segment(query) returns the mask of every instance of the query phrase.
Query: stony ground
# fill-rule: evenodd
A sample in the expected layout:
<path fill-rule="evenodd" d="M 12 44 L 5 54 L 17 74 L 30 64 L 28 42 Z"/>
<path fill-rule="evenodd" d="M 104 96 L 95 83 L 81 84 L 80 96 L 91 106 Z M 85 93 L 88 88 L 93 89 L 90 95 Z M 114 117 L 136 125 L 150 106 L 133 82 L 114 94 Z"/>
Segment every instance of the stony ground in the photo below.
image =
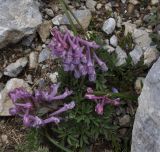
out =
<path fill-rule="evenodd" d="M 40 12 L 35 12 L 42 17 L 39 21 L 38 27 L 34 23 L 34 31 L 29 35 L 27 30 L 23 31 L 24 35 L 22 36 L 13 35 L 11 41 L 7 36 L 3 41 L 0 40 L 0 45 L 5 44 L 7 45 L 0 48 L 0 108 L 0 116 L 5 116 L 0 119 L 0 149 L 5 152 L 15 151 L 13 147 L 23 142 L 25 129 L 22 127 L 20 122 L 15 121 L 15 118 L 6 117 L 8 114 L 8 109 L 12 106 L 10 101 L 7 96 L 9 90 L 17 87 L 24 86 L 29 90 L 30 90 L 38 86 L 42 86 L 48 83 L 56 82 L 55 65 L 50 61 L 54 58 L 50 56 L 50 50 L 46 47 L 50 41 L 50 29 L 55 26 L 59 26 L 62 31 L 66 29 L 68 23 L 65 16 L 63 15 L 63 11 L 61 6 L 57 0 L 39 0 L 39 8 Z M 160 6 L 158 0 L 84 0 L 65 0 L 73 11 L 86 31 L 95 32 L 101 35 L 104 43 L 104 49 L 110 53 L 115 53 L 117 56 L 117 61 L 116 66 L 120 66 L 126 62 L 126 58 L 130 55 L 133 65 L 137 65 L 140 60 L 143 64 L 147 66 L 147 71 L 157 59 L 159 56 L 159 52 L 149 36 L 152 32 L 160 34 L 160 23 L 156 23 L 153 17 L 155 8 L 157 13 L 160 12 Z M 118 117 L 117 122 L 121 127 L 120 132 L 120 136 L 123 136 L 127 134 L 128 130 L 132 128 L 133 120 L 136 109 L 132 104 L 127 107 L 118 109 L 117 113 Z M 135 92 L 139 95 L 142 88 L 142 82 L 146 74 L 144 70 L 144 74 L 140 74 L 136 81 L 131 83 Z M 13 40 L 15 36 L 18 40 L 18 43 L 14 44 Z M 36 9 L 37 5 L 35 3 L 33 9 Z M 16 29 L 20 31 L 20 26 Z M 95 147 L 95 152 L 99 152 Z M 153 19 L 153 23 L 149 21 Z M 0 34 L 0 39 L 3 35 Z M 4 27 L 5 23 L 1 26 Z M 2 10 L 0 9 L 0 15 Z"/>

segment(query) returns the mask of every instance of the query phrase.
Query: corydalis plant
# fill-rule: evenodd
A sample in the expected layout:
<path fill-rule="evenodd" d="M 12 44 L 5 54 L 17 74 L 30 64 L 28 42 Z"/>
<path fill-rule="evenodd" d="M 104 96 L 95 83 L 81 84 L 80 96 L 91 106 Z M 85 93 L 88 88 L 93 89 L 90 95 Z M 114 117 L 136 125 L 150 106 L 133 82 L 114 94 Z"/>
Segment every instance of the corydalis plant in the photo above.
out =
<path fill-rule="evenodd" d="M 10 98 L 11 98 L 14 105 L 14 107 L 9 110 L 10 114 L 20 116 L 23 120 L 23 122 L 24 126 L 29 127 L 40 127 L 45 125 L 49 123 L 56 123 L 56 124 L 60 122 L 62 118 L 59 115 L 64 112 L 74 108 L 75 106 L 75 102 L 73 101 L 67 104 L 63 104 L 65 105 L 59 109 L 55 111 L 53 111 L 52 103 L 55 102 L 59 102 L 56 100 L 62 100 L 71 95 L 73 91 L 69 91 L 67 88 L 63 94 L 57 95 L 59 86 L 61 84 L 54 84 L 52 85 L 51 85 L 50 89 L 46 91 L 38 90 L 33 94 L 30 93 L 23 88 L 19 88 L 15 89 L 9 93 Z M 50 109 L 50 110 L 45 114 L 48 115 L 42 118 L 38 116 L 37 117 L 38 109 L 46 107 Z"/>
<path fill-rule="evenodd" d="M 103 96 L 98 96 L 94 95 L 94 92 L 92 88 L 87 88 L 87 93 L 85 94 L 85 98 L 91 100 L 95 101 L 96 103 L 96 105 L 95 110 L 97 114 L 102 115 L 103 115 L 104 110 L 104 106 L 107 105 L 119 106 L 120 104 L 120 100 L 119 98 L 115 99 L 111 99 L 105 95 Z M 114 88 L 111 90 L 115 93 L 116 93 L 118 92 L 116 88 Z"/>
<path fill-rule="evenodd" d="M 81 78 L 79 77 L 88 75 L 90 81 L 95 81 L 96 79 L 95 63 L 97 63 L 103 71 L 107 71 L 109 69 L 108 68 L 104 62 L 100 59 L 98 57 L 95 52 L 95 50 L 101 47 L 94 42 L 90 42 L 81 38 L 77 36 L 72 36 L 68 31 L 63 34 L 57 28 L 53 28 L 51 32 L 51 33 L 53 36 L 53 37 L 49 45 L 49 48 L 52 50 L 52 54 L 57 57 L 62 59 L 64 71 L 69 71 L 74 72 L 75 79 L 76 78 Z"/>

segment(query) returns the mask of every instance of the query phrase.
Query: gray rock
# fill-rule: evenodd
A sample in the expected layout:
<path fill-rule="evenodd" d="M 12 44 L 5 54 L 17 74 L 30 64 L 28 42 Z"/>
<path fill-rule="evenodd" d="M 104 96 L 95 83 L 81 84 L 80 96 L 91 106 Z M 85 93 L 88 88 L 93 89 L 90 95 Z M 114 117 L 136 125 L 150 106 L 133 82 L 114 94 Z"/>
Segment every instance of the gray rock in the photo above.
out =
<path fill-rule="evenodd" d="M 4 89 L 0 92 L 0 116 L 7 116 L 11 115 L 9 113 L 9 109 L 13 107 L 13 104 L 11 100 L 8 95 L 9 92 L 16 88 L 22 87 L 26 89 L 27 91 L 31 92 L 31 88 L 29 86 L 25 81 L 21 79 L 14 78 L 10 80 L 9 80 L 6 85 Z"/>
<path fill-rule="evenodd" d="M 31 47 L 29 46 L 31 46 L 36 34 L 37 33 L 34 33 L 28 36 L 21 40 L 23 41 L 21 42 L 23 46 Z"/>
<path fill-rule="evenodd" d="M 110 39 L 110 44 L 115 47 L 118 45 L 118 40 L 116 36 L 114 34 Z"/>
<path fill-rule="evenodd" d="M 135 43 L 143 48 L 145 47 L 149 47 L 151 42 L 153 41 L 151 39 L 148 32 L 144 30 L 140 29 L 134 29 L 134 31 L 132 35 Z"/>
<path fill-rule="evenodd" d="M 56 16 L 52 19 L 52 22 L 53 24 L 58 26 L 61 25 L 61 22 L 63 18 L 63 16 L 64 15 L 60 14 Z"/>
<path fill-rule="evenodd" d="M 86 9 L 82 10 L 73 10 L 74 15 L 75 15 L 84 29 L 87 29 L 90 23 L 92 16 L 90 10 Z M 55 25 L 59 25 L 66 24 L 66 25 L 70 24 L 68 18 L 67 19 L 66 15 L 61 15 L 61 14 L 52 19 L 52 23 Z M 79 26 L 74 18 L 72 17 L 74 23 L 79 29 Z"/>
<path fill-rule="evenodd" d="M 129 0 L 129 2 L 133 4 L 134 5 L 140 4 L 139 3 L 139 1 L 137 0 Z"/>
<path fill-rule="evenodd" d="M 11 43 L 16 43 L 24 37 L 30 35 L 34 33 L 38 25 L 41 24 L 42 20 L 42 17 L 39 11 L 39 3 L 34 0 L 10 0 L 0 0 L 0 48 L 2 48 Z"/>
<path fill-rule="evenodd" d="M 55 72 L 53 73 L 48 73 L 48 76 L 52 83 L 57 83 L 58 73 L 59 72 Z"/>
<path fill-rule="evenodd" d="M 160 54 L 158 50 L 153 46 L 154 47 L 148 47 L 144 53 L 144 64 L 150 66 L 155 60 L 156 62 L 156 60 L 159 56 Z"/>
<path fill-rule="evenodd" d="M 48 16 L 53 17 L 54 17 L 54 13 L 52 9 L 46 8 L 45 7 L 45 11 Z"/>
<path fill-rule="evenodd" d="M 159 3 L 159 0 L 151 0 L 151 5 L 155 5 Z"/>
<path fill-rule="evenodd" d="M 100 3 L 98 3 L 96 7 L 97 10 L 100 10 L 101 9 L 103 5 Z"/>
<path fill-rule="evenodd" d="M 106 20 L 103 25 L 102 29 L 105 33 L 110 34 L 112 34 L 115 29 L 116 25 L 116 22 L 114 18 L 110 18 Z"/>
<path fill-rule="evenodd" d="M 44 61 L 45 61 L 50 58 L 51 53 L 50 53 L 49 49 L 46 48 L 44 49 L 40 52 L 38 62 L 40 63 Z"/>
<path fill-rule="evenodd" d="M 112 5 L 109 1 L 109 3 L 105 4 L 105 10 L 111 12 L 112 12 Z"/>
<path fill-rule="evenodd" d="M 140 60 L 143 55 L 143 51 L 144 52 L 140 46 L 136 45 L 134 49 L 129 53 L 131 57 L 134 64 L 137 64 Z"/>
<path fill-rule="evenodd" d="M 113 47 L 109 45 L 105 45 L 104 44 L 103 49 L 107 50 L 108 53 L 111 53 L 115 51 L 115 47 L 114 49 Z"/>
<path fill-rule="evenodd" d="M 86 3 L 87 8 L 92 11 L 95 11 L 95 7 L 97 3 L 96 1 L 92 0 L 87 0 Z"/>
<path fill-rule="evenodd" d="M 132 137 L 132 141 L 131 152 L 159 152 L 160 150 L 160 101 L 159 103 L 160 97 L 160 57 L 157 62 L 153 65 L 146 78 L 144 82 L 144 86 L 143 87 L 142 92 L 138 100 L 139 104 L 136 114 L 133 128 Z"/>
<path fill-rule="evenodd" d="M 16 77 L 22 72 L 23 68 L 27 65 L 28 61 L 27 57 L 24 57 L 17 60 L 17 61 L 8 65 L 4 70 L 4 75 L 6 75 L 10 77 Z"/>
<path fill-rule="evenodd" d="M 125 36 L 129 33 L 130 33 L 134 34 L 133 33 L 136 28 L 136 25 L 128 22 L 123 22 L 123 24 L 125 27 L 125 33 L 124 31 Z"/>
<path fill-rule="evenodd" d="M 117 16 L 117 27 L 120 28 L 122 27 L 122 20 L 121 16 Z"/>
<path fill-rule="evenodd" d="M 8 136 L 4 134 L 1 135 L 1 140 L 3 144 L 8 144 L 9 143 Z"/>
<path fill-rule="evenodd" d="M 52 22 L 50 21 L 46 21 L 44 22 L 39 26 L 37 30 L 40 37 L 43 43 L 44 42 L 45 42 L 47 38 L 48 38 L 50 34 L 50 30 L 52 29 Z"/>
<path fill-rule="evenodd" d="M 29 68 L 32 69 L 36 68 L 38 65 L 38 52 L 34 52 L 36 51 L 32 52 L 31 52 L 29 56 Z"/>
<path fill-rule="evenodd" d="M 117 61 L 116 66 L 120 66 L 126 63 L 126 61 L 127 55 L 125 51 L 123 50 L 118 46 L 117 47 L 115 51 L 117 55 Z"/>

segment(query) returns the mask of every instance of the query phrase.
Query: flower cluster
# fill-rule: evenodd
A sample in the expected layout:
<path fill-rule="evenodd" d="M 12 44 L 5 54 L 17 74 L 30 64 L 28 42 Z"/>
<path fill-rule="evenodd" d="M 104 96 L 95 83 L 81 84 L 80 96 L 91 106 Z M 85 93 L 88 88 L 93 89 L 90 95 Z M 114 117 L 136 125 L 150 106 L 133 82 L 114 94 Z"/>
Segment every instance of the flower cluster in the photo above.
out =
<path fill-rule="evenodd" d="M 93 92 L 92 88 L 87 88 L 87 93 L 85 94 L 85 98 L 91 100 L 95 101 L 97 103 L 95 109 L 96 113 L 100 115 L 103 115 L 104 110 L 104 106 L 108 104 L 116 106 L 119 106 L 120 104 L 120 100 L 119 98 L 115 99 L 111 99 L 106 96 L 107 95 L 103 96 L 98 96 L 94 95 L 94 90 Z M 112 90 L 116 93 L 117 93 L 117 91 L 114 87 Z"/>
<path fill-rule="evenodd" d="M 88 75 L 90 81 L 94 81 L 96 80 L 95 63 L 97 63 L 103 71 L 107 71 L 109 69 L 108 68 L 104 62 L 100 59 L 98 57 L 95 52 L 95 49 L 97 49 L 100 47 L 94 42 L 90 42 L 81 38 L 77 36 L 72 36 L 68 31 L 63 34 L 57 28 L 53 28 L 51 32 L 51 33 L 53 36 L 53 37 L 49 45 L 49 47 L 52 51 L 52 54 L 57 57 L 61 58 L 63 62 L 63 65 L 64 71 L 73 71 L 74 73 L 75 78 L 81 78 L 79 77 Z"/>
<path fill-rule="evenodd" d="M 64 106 L 50 114 L 48 118 L 41 118 L 36 115 L 39 108 L 40 109 L 42 107 L 50 107 L 51 103 L 54 101 L 64 99 L 72 94 L 72 91 L 69 91 L 67 88 L 64 93 L 60 95 L 57 95 L 58 89 L 60 84 L 53 84 L 52 86 L 51 84 L 50 90 L 46 91 L 42 91 L 38 90 L 33 94 L 32 94 L 28 92 L 24 89 L 23 88 L 19 88 L 15 89 L 9 93 L 10 98 L 11 98 L 14 105 L 14 107 L 9 110 L 10 114 L 13 115 L 17 115 L 21 117 L 22 117 L 24 126 L 29 127 L 40 127 L 45 125 L 49 123 L 56 123 L 56 124 L 60 122 L 61 118 L 59 115 L 60 114 L 75 107 L 75 102 L 73 101 L 68 104 L 64 104 Z"/>

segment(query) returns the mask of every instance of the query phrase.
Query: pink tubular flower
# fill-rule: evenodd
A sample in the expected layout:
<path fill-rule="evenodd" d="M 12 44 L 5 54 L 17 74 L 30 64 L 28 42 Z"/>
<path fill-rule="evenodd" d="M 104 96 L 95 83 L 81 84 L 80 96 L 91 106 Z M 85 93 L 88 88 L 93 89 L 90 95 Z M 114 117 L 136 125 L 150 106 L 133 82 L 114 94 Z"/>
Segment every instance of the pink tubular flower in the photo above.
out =
<path fill-rule="evenodd" d="M 95 52 L 95 50 L 101 47 L 94 42 L 90 42 L 79 37 L 73 36 L 72 36 L 68 31 L 63 34 L 57 28 L 53 28 L 51 32 L 51 33 L 53 36 L 53 37 L 49 45 L 48 46 L 51 50 L 53 55 L 54 55 L 57 57 L 62 59 L 64 71 L 69 72 L 67 71 L 72 71 L 74 74 L 75 78 L 80 78 L 81 76 L 85 76 L 87 75 L 89 79 L 89 81 L 94 81 L 96 80 L 95 63 L 97 63 L 103 71 L 107 71 L 109 69 L 103 61 L 99 59 Z"/>
<path fill-rule="evenodd" d="M 58 82 L 58 84 L 54 84 L 50 86 L 50 89 L 46 91 L 38 90 L 34 93 L 32 94 L 28 93 L 25 89 L 21 88 L 14 89 L 14 90 L 9 93 L 10 98 L 11 98 L 14 105 L 14 107 L 9 109 L 10 114 L 12 115 L 16 115 L 22 117 L 24 126 L 29 127 L 40 127 L 45 125 L 49 123 L 59 123 L 61 119 L 58 115 L 59 115 L 64 112 L 73 109 L 75 106 L 75 102 L 73 101 L 67 104 L 63 104 L 65 105 L 61 108 L 53 112 L 54 111 L 48 111 L 53 113 L 50 116 L 50 117 L 44 119 L 39 117 L 36 115 L 39 110 L 39 108 L 43 108 L 45 105 L 47 108 L 51 106 L 50 110 L 51 109 L 53 109 L 51 103 L 58 100 L 62 100 L 71 95 L 72 93 L 72 91 L 71 91 L 66 88 L 65 92 L 63 94 L 57 95 L 58 93 L 58 89 L 60 85 Z"/>
<path fill-rule="evenodd" d="M 97 104 L 95 108 L 96 113 L 100 115 L 103 115 L 104 107 L 105 105 L 109 104 L 115 106 L 119 106 L 120 104 L 120 100 L 119 98 L 115 99 L 111 99 L 106 96 L 107 95 L 102 96 L 98 96 L 94 95 L 94 92 L 92 88 L 87 88 L 87 93 L 85 94 L 85 98 L 91 100 L 95 101 Z"/>

